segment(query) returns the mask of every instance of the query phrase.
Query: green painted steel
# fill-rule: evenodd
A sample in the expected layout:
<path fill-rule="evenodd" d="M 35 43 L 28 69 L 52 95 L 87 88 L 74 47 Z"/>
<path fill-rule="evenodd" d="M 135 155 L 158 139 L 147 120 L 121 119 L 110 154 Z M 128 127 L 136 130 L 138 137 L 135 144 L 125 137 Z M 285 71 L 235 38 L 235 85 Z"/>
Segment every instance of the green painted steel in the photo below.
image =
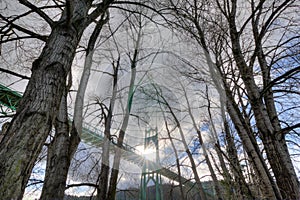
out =
<path fill-rule="evenodd" d="M 157 200 L 161 200 L 163 199 L 162 190 L 162 183 L 161 178 L 160 167 L 156 168 L 153 169 L 153 165 L 147 160 L 145 160 L 142 169 L 141 181 L 140 198 L 142 200 L 147 200 L 148 194 L 149 193 L 147 190 L 150 181 L 154 182 L 155 194 L 155 199 Z M 153 129 L 147 130 L 145 132 L 144 146 L 144 149 L 152 148 L 155 149 L 155 161 L 154 161 L 157 166 L 160 166 L 159 150 L 158 137 L 158 133 L 157 128 Z"/>
<path fill-rule="evenodd" d="M 1 84 L 0 85 L 0 105 L 1 105 L 0 109 L 0 113 L 5 116 L 15 111 L 19 102 L 22 97 L 23 96 L 19 93 L 10 89 L 7 87 Z"/>
<path fill-rule="evenodd" d="M 141 181 L 145 185 L 147 185 L 151 179 L 157 180 L 158 186 L 156 191 L 160 190 L 159 186 L 161 182 L 161 175 L 171 180 L 179 182 L 179 176 L 174 172 L 168 169 L 161 166 L 159 162 L 158 146 L 157 133 L 156 129 L 156 135 L 146 135 L 145 142 L 148 146 L 152 142 L 154 142 L 157 152 L 156 161 L 152 161 L 147 159 L 135 148 L 125 143 L 123 144 L 122 151 L 122 158 L 142 168 L 144 177 Z M 0 115 L 6 116 L 8 113 L 4 111 L 2 113 L 2 107 L 4 106 L 10 109 L 11 112 L 15 111 L 22 96 L 20 93 L 16 92 L 1 84 L 0 85 L 0 102 L 1 110 Z M 106 138 L 101 130 L 86 123 L 83 123 L 83 126 L 81 138 L 84 143 L 97 148 L 101 148 L 103 143 Z M 186 187 L 190 188 L 194 188 L 195 184 L 189 180 L 181 176 L 180 178 Z M 111 138 L 111 143 L 110 147 L 111 151 L 115 151 L 117 147 L 116 144 L 116 138 Z M 159 196 L 155 199 L 159 200 Z"/>

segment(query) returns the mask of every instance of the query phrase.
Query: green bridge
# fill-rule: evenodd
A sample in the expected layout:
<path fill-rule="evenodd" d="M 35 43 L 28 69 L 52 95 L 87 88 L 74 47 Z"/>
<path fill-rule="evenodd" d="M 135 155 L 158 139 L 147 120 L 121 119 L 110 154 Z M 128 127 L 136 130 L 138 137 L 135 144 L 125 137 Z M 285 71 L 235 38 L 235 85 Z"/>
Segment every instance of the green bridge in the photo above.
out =
<path fill-rule="evenodd" d="M 143 156 L 141 154 L 136 148 L 129 145 L 125 143 L 122 149 L 122 158 L 138 166 L 144 170 L 147 165 L 147 172 L 143 172 L 141 176 L 145 178 L 145 173 L 149 174 L 150 173 L 157 173 L 171 180 L 177 181 L 178 183 L 180 179 L 184 186 L 190 189 L 196 188 L 195 183 L 181 176 L 181 177 L 176 173 L 162 166 L 156 162 L 147 159 Z M 1 110 L 0 116 L 11 116 L 15 112 L 19 102 L 22 97 L 21 93 L 12 90 L 4 85 L 0 84 L 0 112 Z M 97 128 L 86 123 L 83 123 L 83 128 L 82 132 L 81 139 L 84 143 L 97 148 L 101 148 L 104 141 L 105 137 L 103 132 Z M 117 142 L 115 138 L 111 140 L 110 147 L 112 151 L 115 151 L 117 147 L 116 144 Z"/>

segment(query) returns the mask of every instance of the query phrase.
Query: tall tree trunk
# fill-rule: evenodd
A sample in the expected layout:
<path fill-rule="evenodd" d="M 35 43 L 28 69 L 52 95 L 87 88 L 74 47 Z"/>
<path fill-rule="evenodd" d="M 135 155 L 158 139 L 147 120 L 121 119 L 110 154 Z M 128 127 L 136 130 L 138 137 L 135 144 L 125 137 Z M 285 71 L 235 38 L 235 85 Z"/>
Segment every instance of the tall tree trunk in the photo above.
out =
<path fill-rule="evenodd" d="M 68 91 L 72 84 L 72 78 L 70 74 L 69 78 L 69 82 L 67 87 L 62 98 L 60 108 L 55 124 L 55 129 L 56 133 L 54 139 L 49 146 L 48 151 L 46 172 L 41 199 L 64 199 L 64 192 L 66 188 L 66 183 L 68 172 L 72 158 L 75 153 L 80 142 L 80 136 L 82 132 L 82 125 L 83 121 L 82 116 L 84 101 L 84 97 L 89 77 L 92 64 L 92 60 L 94 49 L 95 43 L 99 35 L 103 25 L 106 21 L 106 18 L 104 21 L 103 16 L 98 22 L 89 40 L 82 76 L 80 82 L 78 91 L 76 96 L 74 116 L 72 126 L 70 131 L 69 127 L 69 123 L 67 105 L 67 95 Z"/>
<path fill-rule="evenodd" d="M 229 21 L 231 42 L 232 46 L 233 56 L 242 76 L 242 79 L 245 85 L 251 106 L 253 110 L 258 130 L 266 151 L 267 156 L 274 174 L 279 189 L 283 199 L 300 199 L 300 185 L 293 166 L 284 137 L 281 133 L 281 129 L 278 120 L 272 94 L 272 91 L 268 90 L 265 96 L 265 105 L 262 99 L 258 88 L 256 84 L 251 70 L 245 61 L 241 50 L 239 36 L 235 23 L 236 2 L 232 4 L 232 10 Z M 262 68 L 263 73 L 268 73 L 265 71 L 266 65 L 265 61 L 262 57 L 261 49 L 258 47 L 259 62 Z M 264 75 L 263 79 L 268 79 L 268 76 Z"/>
<path fill-rule="evenodd" d="M 209 69 L 210 74 L 213 80 L 213 82 L 221 98 L 222 103 L 225 103 L 229 114 L 242 141 L 242 143 L 250 159 L 254 166 L 255 171 L 258 175 L 263 189 L 264 196 L 267 198 L 276 199 L 280 199 L 281 197 L 280 193 L 277 189 L 277 187 L 271 176 L 260 152 L 257 144 L 254 137 L 251 129 L 244 120 L 236 104 L 229 87 L 222 77 L 219 71 L 219 67 L 212 61 L 208 48 L 205 42 L 204 34 L 199 24 L 196 24 L 198 29 L 199 35 L 202 38 L 201 43 Z"/>
<path fill-rule="evenodd" d="M 192 169 L 196 184 L 197 184 L 197 188 L 199 192 L 201 200 L 206 200 L 207 198 L 201 181 L 198 173 L 196 164 L 192 155 L 192 154 L 189 149 L 184 136 L 183 131 L 180 125 L 180 124 L 176 126 L 178 127 L 181 137 L 181 139 L 188 157 L 191 164 L 191 169 Z"/>
<path fill-rule="evenodd" d="M 213 180 L 214 188 L 216 192 L 217 199 L 222 199 L 222 194 L 218 179 L 212 166 L 211 161 L 208 155 L 206 146 L 203 140 L 203 138 L 201 132 L 196 123 L 194 116 L 193 116 L 189 100 L 186 92 L 182 84 L 181 85 L 181 86 L 184 92 L 184 96 L 186 101 L 189 115 L 192 121 L 193 126 L 197 133 L 197 134 L 201 148 L 202 148 L 206 163 L 210 172 L 211 176 Z M 209 101 L 211 100 L 207 99 L 209 103 L 211 102 Z M 210 109 L 210 106 L 208 106 L 208 109 Z"/>
<path fill-rule="evenodd" d="M 300 199 L 300 186 L 299 181 L 295 172 L 288 150 L 285 139 L 283 138 L 278 138 L 272 135 L 267 135 L 269 136 L 264 137 L 263 143 L 266 150 L 267 156 L 271 166 L 276 179 L 277 184 L 283 198 L 284 199 Z"/>
<path fill-rule="evenodd" d="M 114 107 L 117 93 L 118 73 L 119 69 L 119 65 L 120 57 L 117 62 L 116 66 L 114 66 L 113 85 L 112 97 L 110 103 L 108 113 L 105 122 L 105 128 L 104 132 L 105 136 L 104 142 L 102 148 L 102 155 L 101 168 L 98 187 L 97 199 L 102 200 L 106 199 L 107 197 L 109 177 L 109 168 L 110 170 L 109 161 L 109 157 L 111 132 L 110 132 L 112 121 Z"/>
<path fill-rule="evenodd" d="M 268 114 L 268 119 L 264 119 L 269 123 L 272 124 L 273 129 L 273 133 L 269 134 L 264 137 L 264 145 L 274 174 L 277 181 L 277 184 L 281 191 L 283 199 L 300 199 L 300 184 L 294 169 L 286 143 L 285 136 L 282 132 L 276 109 L 275 104 L 272 87 L 270 87 L 262 94 L 264 101 L 266 110 Z M 252 21 L 253 33 L 255 40 L 255 50 L 262 73 L 264 89 L 268 86 L 271 81 L 270 68 L 267 63 L 266 57 L 263 51 L 262 40 L 261 42 L 262 37 L 259 33 L 258 28 L 258 24 L 259 16 L 257 19 Z M 282 3 L 282 6 L 289 2 L 287 1 Z M 258 128 L 264 128 L 263 126 Z"/>
<path fill-rule="evenodd" d="M 109 185 L 107 196 L 107 200 L 115 200 L 117 185 L 117 181 L 119 173 L 120 161 L 121 163 L 122 148 L 125 135 L 125 131 L 121 130 L 120 129 L 118 138 L 117 147 L 115 153 L 112 170 L 111 169 L 111 173 Z"/>
<path fill-rule="evenodd" d="M 226 116 L 224 107 L 225 107 L 222 103 L 221 107 L 221 110 L 223 121 L 224 126 L 225 138 L 227 142 L 227 149 L 228 157 L 232 174 L 234 179 L 234 180 L 230 182 L 233 183 L 233 188 L 235 189 L 236 193 L 236 198 L 240 200 L 247 199 L 253 199 L 255 198 L 252 193 L 248 185 L 247 184 L 240 165 L 238 155 L 233 136 L 232 137 L 230 129 Z"/>
<path fill-rule="evenodd" d="M 230 93 L 229 88 L 225 86 L 227 91 L 226 91 L 228 99 L 227 100 L 227 109 L 230 116 L 241 139 L 243 145 L 251 162 L 256 173 L 259 178 L 260 184 L 262 188 L 262 191 L 264 195 L 264 198 L 277 199 L 281 199 L 280 193 L 277 189 L 277 187 L 268 169 L 260 152 L 252 131 L 251 129 L 244 120 L 239 110 L 232 97 L 230 97 Z"/>
<path fill-rule="evenodd" d="M 105 21 L 101 19 L 97 24 L 90 38 L 88 45 L 88 49 L 86 55 L 83 72 L 81 78 L 78 91 L 76 96 L 75 105 L 74 117 L 71 129 L 71 132 L 69 129 L 69 124 L 67 106 L 67 95 L 68 91 L 72 84 L 71 75 L 69 78 L 69 82 L 68 86 L 65 90 L 61 103 L 57 118 L 55 124 L 55 131 L 56 131 L 54 139 L 51 143 L 48 148 L 47 163 L 45 179 L 42 192 L 41 199 L 56 199 L 56 200 L 64 198 L 64 192 L 66 188 L 66 182 L 69 169 L 71 161 L 80 141 L 80 137 L 82 130 L 82 113 L 84 101 L 84 97 L 90 74 L 95 43 L 98 36 L 103 25 Z"/>
<path fill-rule="evenodd" d="M 70 137 L 69 134 L 69 123 L 67 109 L 67 89 L 66 89 L 62 98 L 60 108 L 54 125 L 55 127 L 55 135 L 53 141 L 49 144 L 48 148 L 47 161 L 46 171 L 41 198 L 39 199 L 48 200 L 59 200 L 64 198 L 64 193 L 66 188 L 66 184 L 67 176 L 73 153 L 80 141 L 80 139 L 77 133 L 72 132 Z"/>
<path fill-rule="evenodd" d="M 136 68 L 138 57 L 139 46 L 140 44 L 141 30 L 140 30 L 137 41 L 132 60 L 131 67 L 131 78 L 130 82 L 128 95 L 127 100 L 127 104 L 124 117 L 122 124 L 121 129 L 119 132 L 119 134 L 117 142 L 117 147 L 115 153 L 111 174 L 108 192 L 107 197 L 108 200 L 114 200 L 116 195 L 117 180 L 118 178 L 120 164 L 124 138 L 125 136 L 125 132 L 127 128 L 129 120 L 131 108 L 133 100 L 134 90 L 134 86 L 136 75 Z"/>
<path fill-rule="evenodd" d="M 263 189 L 264 196 L 267 198 L 276 199 L 280 199 L 281 197 L 280 193 L 277 189 L 277 187 L 270 174 L 260 152 L 254 137 L 251 129 L 244 120 L 239 110 L 238 106 L 237 106 L 229 88 L 226 82 L 224 82 L 222 76 L 221 76 L 217 66 L 213 63 L 208 50 L 204 42 L 203 48 L 205 55 L 205 57 L 209 66 L 210 74 L 221 98 L 226 98 L 221 101 L 226 102 L 226 106 L 229 114 L 242 141 L 242 143 L 250 159 L 254 166 L 255 171 L 258 175 Z M 204 38 L 204 35 L 201 36 Z"/>
<path fill-rule="evenodd" d="M 176 165 L 177 167 L 178 179 L 179 177 L 178 182 L 180 191 L 180 195 L 179 199 L 185 200 L 186 199 L 184 193 L 182 180 L 180 163 L 178 153 L 172 138 L 171 133 L 168 126 L 167 120 L 164 114 L 163 114 L 165 122 L 165 125 L 169 140 L 170 140 L 173 151 L 175 155 L 176 161 Z"/>
<path fill-rule="evenodd" d="M 99 179 L 97 196 L 96 198 L 100 200 L 101 199 L 106 200 L 107 196 L 108 187 L 109 177 L 110 168 L 109 163 L 109 150 L 110 142 L 111 141 L 107 140 L 103 143 L 102 152 L 102 160 L 105 159 L 106 161 L 107 162 L 102 161 L 101 164 L 101 168 L 100 175 Z"/>
<path fill-rule="evenodd" d="M 266 198 L 275 199 L 280 199 L 281 196 L 269 172 L 257 145 L 255 138 L 250 138 L 254 136 L 251 136 L 252 132 L 244 121 L 236 104 L 233 97 L 231 97 L 230 89 L 223 86 L 224 82 L 220 72 L 218 68 L 214 62 L 213 64 L 210 54 L 210 50 L 206 43 L 206 37 L 200 20 L 198 14 L 194 14 L 194 13 L 190 15 L 182 14 L 180 9 L 177 10 L 175 3 L 173 10 L 175 11 L 175 15 L 178 15 L 184 22 L 186 20 L 194 25 L 195 30 L 193 29 L 191 30 L 189 26 L 185 28 L 184 24 L 181 26 L 184 30 L 190 33 L 192 38 L 195 38 L 199 45 L 202 47 L 206 62 L 209 68 L 210 75 L 217 90 L 219 94 L 223 100 L 227 105 L 227 109 L 241 139 L 247 153 L 249 157 L 255 168 L 255 170 L 258 175 L 262 185 L 264 194 Z M 234 4 L 234 0 L 230 2 Z M 221 55 L 216 55 L 217 58 Z M 231 19 L 235 17 L 230 16 Z M 228 18 L 228 16 L 225 17 Z"/>
<path fill-rule="evenodd" d="M 86 18 L 91 5 L 91 1 L 76 0 L 74 4 L 74 15 L 72 15 L 71 21 L 66 20 L 64 14 L 59 22 L 54 26 L 47 42 L 39 58 L 32 63 L 32 75 L 22 99 L 19 104 L 16 114 L 9 129 L 0 146 L 0 196 L 4 199 L 22 199 L 24 191 L 35 162 L 50 131 L 60 104 L 67 76 L 70 70 L 75 53 L 76 48 L 82 34 L 86 26 Z"/>
<path fill-rule="evenodd" d="M 190 151 L 184 135 L 180 122 L 174 112 L 172 108 L 164 97 L 159 91 L 159 89 L 154 86 L 155 89 L 157 94 L 163 101 L 162 101 L 163 103 L 168 109 L 170 113 L 175 121 L 176 125 L 179 130 L 180 135 L 182 143 L 184 146 L 185 151 L 189 159 L 191 166 L 191 168 L 193 172 L 194 178 L 196 182 L 198 191 L 199 191 L 200 196 L 201 200 L 206 200 L 207 198 L 203 187 L 198 173 L 196 164 L 192 155 L 191 151 Z"/>
<path fill-rule="evenodd" d="M 32 70 L 32 76 L 29 82 L 22 100 L 20 102 L 19 107 L 10 127 L 4 140 L 5 145 L 1 145 L 0 157 L 0 195 L 5 199 L 21 199 L 27 182 L 32 170 L 35 161 L 50 131 L 61 100 L 63 85 L 65 85 L 67 72 L 70 70 L 71 65 L 79 38 L 76 37 L 77 33 L 73 30 L 67 30 L 62 26 L 58 26 L 53 30 L 48 43 L 44 49 L 42 55 L 33 63 Z"/>
<path fill-rule="evenodd" d="M 204 51 L 204 55 L 208 65 L 209 69 L 210 75 L 217 90 L 222 99 L 223 98 L 225 99 L 221 100 L 225 103 L 229 114 L 234 123 L 236 129 L 242 141 L 242 143 L 250 159 L 254 166 L 255 171 L 258 175 L 263 189 L 264 197 L 272 199 L 280 199 L 281 197 L 280 193 L 277 189 L 276 185 L 273 180 L 269 172 L 261 154 L 260 155 L 259 149 L 255 140 L 253 137 L 253 133 L 244 121 L 235 102 L 233 97 L 231 96 L 231 92 L 229 88 L 226 84 L 226 82 L 224 82 L 218 67 L 213 62 L 210 55 L 209 50 L 206 44 L 205 37 L 204 33 L 198 21 L 194 21 L 199 37 L 199 43 Z"/>

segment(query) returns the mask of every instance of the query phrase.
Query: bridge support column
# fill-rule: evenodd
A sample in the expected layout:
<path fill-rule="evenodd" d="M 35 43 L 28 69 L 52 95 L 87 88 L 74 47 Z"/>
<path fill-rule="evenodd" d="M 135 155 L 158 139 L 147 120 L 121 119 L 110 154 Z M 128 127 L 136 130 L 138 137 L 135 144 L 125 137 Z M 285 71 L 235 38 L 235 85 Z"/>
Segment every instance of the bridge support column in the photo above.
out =
<path fill-rule="evenodd" d="M 147 163 L 147 156 L 144 162 L 142 170 L 141 180 L 140 199 L 143 200 L 150 200 L 149 196 L 149 192 L 147 191 L 147 187 L 151 180 L 153 182 L 155 191 L 155 196 L 155 200 L 163 200 L 161 184 L 161 178 L 160 169 L 156 169 L 150 166 L 148 161 Z M 155 129 L 146 130 L 145 132 L 144 149 L 150 149 L 148 148 L 154 149 L 153 153 L 155 153 L 155 158 L 154 162 L 156 163 L 156 166 L 160 166 L 159 152 L 158 137 L 158 133 L 157 128 Z"/>

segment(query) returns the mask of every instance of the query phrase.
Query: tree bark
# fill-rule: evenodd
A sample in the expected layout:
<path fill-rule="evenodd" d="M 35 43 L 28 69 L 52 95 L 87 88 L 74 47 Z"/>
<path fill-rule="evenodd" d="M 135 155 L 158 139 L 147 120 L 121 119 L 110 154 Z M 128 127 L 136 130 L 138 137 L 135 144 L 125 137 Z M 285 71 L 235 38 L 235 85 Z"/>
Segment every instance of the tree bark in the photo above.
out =
<path fill-rule="evenodd" d="M 59 200 L 64 198 L 64 194 L 66 187 L 66 183 L 68 172 L 73 154 L 77 147 L 80 141 L 80 137 L 77 133 L 73 131 L 69 137 L 69 123 L 67 109 L 67 91 L 65 91 L 63 96 L 61 102 L 60 108 L 55 122 L 55 135 L 53 141 L 49 144 L 48 148 L 47 161 L 46 171 L 41 198 L 39 199 L 48 200 Z"/>
<path fill-rule="evenodd" d="M 196 182 L 197 188 L 198 189 L 201 200 L 206 200 L 207 198 L 204 190 L 198 173 L 196 164 L 193 158 L 191 151 L 190 151 L 184 135 L 181 125 L 172 108 L 162 94 L 160 93 L 159 92 L 158 88 L 155 87 L 156 92 L 159 97 L 162 98 L 163 102 L 168 109 L 174 120 L 175 120 L 176 126 L 179 130 L 180 135 L 182 143 L 183 143 L 185 151 L 189 159 L 191 166 L 191 168 L 193 172 L 194 178 Z"/>
<path fill-rule="evenodd" d="M 253 167 L 259 179 L 261 185 L 264 198 L 277 199 L 281 199 L 280 193 L 277 189 L 277 187 L 269 172 L 267 167 L 260 152 L 252 132 L 250 128 L 244 120 L 240 113 L 238 108 L 234 101 L 233 97 L 229 96 L 231 95 L 228 87 L 225 86 L 227 95 L 227 109 L 230 116 L 233 122 L 245 149 L 250 160 L 253 164 Z"/>
<path fill-rule="evenodd" d="M 264 101 L 265 105 L 260 106 L 265 106 L 268 116 L 265 120 L 272 125 L 273 129 L 273 133 L 269 134 L 264 137 L 264 145 L 273 171 L 277 181 L 277 184 L 281 191 L 283 199 L 300 199 L 300 184 L 294 169 L 286 143 L 285 136 L 282 132 L 275 105 L 275 102 L 272 87 L 270 87 L 262 94 Z M 270 68 L 267 63 L 266 57 L 263 51 L 262 40 L 261 42 L 262 36 L 259 34 L 257 21 L 253 17 L 252 25 L 253 29 L 253 33 L 255 40 L 255 50 L 262 73 L 264 89 L 270 84 L 271 80 L 270 72 Z M 258 127 L 261 129 L 266 127 Z M 262 132 L 263 135 L 268 134 Z M 281 4 L 284 5 L 285 2 Z"/>
<path fill-rule="evenodd" d="M 267 198 L 276 199 L 281 198 L 280 192 L 277 189 L 276 185 L 271 176 L 260 152 L 254 137 L 251 129 L 244 120 L 236 104 L 229 87 L 222 76 L 217 65 L 212 61 L 208 48 L 205 42 L 204 35 L 201 28 L 199 24 L 197 26 L 199 34 L 199 37 L 201 37 L 203 43 L 201 43 L 209 69 L 211 77 L 212 77 L 214 84 L 221 98 L 226 98 L 221 100 L 226 104 L 227 110 L 233 122 L 248 156 L 253 163 L 255 171 L 258 175 L 263 189 L 264 196 Z"/>
<path fill-rule="evenodd" d="M 123 147 L 123 143 L 125 135 L 129 120 L 131 108 L 133 100 L 134 90 L 134 85 L 136 77 L 136 67 L 138 58 L 139 48 L 138 50 L 140 43 L 141 31 L 140 31 L 137 39 L 136 48 L 135 48 L 133 57 L 131 63 L 131 78 L 130 82 L 128 95 L 127 100 L 127 104 L 124 117 L 122 124 L 121 129 L 119 132 L 119 134 L 117 142 L 117 146 L 112 167 L 110 180 L 107 197 L 108 200 L 114 200 L 116 195 L 117 180 L 118 178 L 120 164 L 122 151 Z"/>
<path fill-rule="evenodd" d="M 227 151 L 231 170 L 234 180 L 230 182 L 233 183 L 233 188 L 235 189 L 236 193 L 236 198 L 240 200 L 247 199 L 253 199 L 255 198 L 245 180 L 245 178 L 242 172 L 241 165 L 240 167 L 238 155 L 233 136 L 231 135 L 229 125 L 225 115 L 225 112 L 224 105 L 221 105 L 221 109 L 223 121 L 224 126 L 225 138 L 227 142 Z"/>
<path fill-rule="evenodd" d="M 24 191 L 35 162 L 50 131 L 60 104 L 67 75 L 70 70 L 75 53 L 76 48 L 86 24 L 86 17 L 92 1 L 77 0 L 74 9 L 74 15 L 71 22 L 72 26 L 69 26 L 63 15 L 60 21 L 56 23 L 41 54 L 38 59 L 33 62 L 32 67 L 32 75 L 22 99 L 19 104 L 16 114 L 9 129 L 0 146 L 0 196 L 4 199 L 22 199 Z"/>
<path fill-rule="evenodd" d="M 97 24 L 89 40 L 88 47 L 85 60 L 84 67 L 75 101 L 75 108 L 71 130 L 71 132 L 69 128 L 69 123 L 67 105 L 67 97 L 68 91 L 72 84 L 71 76 L 69 76 L 69 81 L 68 85 L 65 89 L 58 114 L 55 124 L 55 129 L 56 133 L 54 139 L 51 143 L 48 148 L 47 163 L 45 180 L 41 197 L 41 199 L 64 199 L 64 192 L 66 188 L 66 182 L 69 168 L 72 158 L 75 153 L 80 142 L 80 137 L 82 133 L 83 114 L 84 97 L 88 82 L 92 65 L 92 58 L 93 56 L 95 43 L 106 20 L 103 20 L 104 14 Z"/>
<path fill-rule="evenodd" d="M 116 195 L 117 180 L 118 178 L 120 164 L 124 138 L 125 134 L 129 121 L 130 114 L 133 101 L 135 86 L 134 87 L 136 76 L 136 70 L 138 59 L 141 42 L 142 36 L 142 28 L 143 28 L 140 23 L 137 29 L 137 38 L 133 41 L 135 41 L 134 52 L 132 58 L 130 58 L 131 64 L 130 69 L 131 67 L 131 76 L 129 85 L 129 89 L 127 99 L 127 104 L 125 109 L 125 113 L 119 134 L 117 142 L 117 147 L 115 153 L 113 164 L 111 172 L 110 181 L 107 195 L 107 199 L 110 200 L 114 200 Z"/>
<path fill-rule="evenodd" d="M 179 158 L 177 150 L 173 141 L 173 139 L 171 135 L 171 133 L 169 129 L 167 120 L 164 114 L 163 113 L 165 124 L 166 129 L 168 136 L 169 140 L 170 140 L 173 151 L 175 155 L 176 161 L 177 170 L 179 181 L 178 180 L 180 192 L 180 196 L 179 198 L 183 200 L 187 199 L 186 198 L 185 194 L 184 196 L 183 184 L 181 178 L 182 180 L 181 171 L 181 167 Z"/>
<path fill-rule="evenodd" d="M 268 90 L 265 96 L 265 103 L 262 101 L 260 93 L 253 76 L 252 71 L 247 65 L 245 61 L 241 50 L 239 36 L 235 23 L 236 2 L 232 4 L 232 11 L 229 19 L 230 33 L 232 48 L 234 59 L 240 71 L 254 114 L 258 130 L 266 151 L 267 156 L 276 179 L 277 184 L 283 199 L 300 199 L 300 185 L 293 166 L 284 137 L 281 133 L 281 129 L 278 120 L 271 89 Z M 258 52 L 259 62 L 262 69 L 265 81 L 268 81 L 268 76 L 266 71 L 266 63 L 261 52 L 260 46 L 257 50 Z M 256 41 L 256 45 L 259 45 Z"/>
<path fill-rule="evenodd" d="M 197 133 L 198 139 L 204 154 L 205 160 L 211 175 L 213 182 L 214 188 L 216 192 L 216 197 L 218 200 L 222 200 L 223 195 L 220 187 L 219 182 L 215 173 L 210 159 L 208 155 L 206 146 L 203 140 L 201 132 L 196 123 L 196 121 L 192 113 L 192 112 L 189 100 L 185 90 L 184 89 L 183 85 L 181 85 L 182 88 L 184 92 L 184 96 L 186 101 L 189 115 L 192 121 L 193 126 Z M 207 95 L 208 105 L 208 109 L 210 109 L 210 101 Z"/>
<path fill-rule="evenodd" d="M 105 136 L 103 145 L 102 150 L 102 155 L 101 168 L 98 187 L 97 199 L 101 200 L 102 199 L 106 199 L 107 197 L 108 188 L 109 176 L 109 168 L 110 170 L 109 161 L 109 156 L 111 133 L 110 131 L 112 123 L 112 120 L 114 108 L 117 92 L 118 75 L 119 69 L 119 58 L 116 67 L 112 66 L 114 67 L 113 83 L 113 87 L 112 96 L 109 107 L 107 116 L 105 120 L 105 128 L 104 132 Z"/>
<path fill-rule="evenodd" d="M 240 4 L 237 0 L 229 1 L 216 1 L 217 9 L 222 15 L 227 22 L 217 20 L 210 24 L 211 18 L 207 19 L 205 15 L 201 15 L 202 7 L 207 8 L 199 1 L 195 1 L 195 5 L 189 4 L 192 9 L 186 9 L 176 8 L 181 4 L 176 4 L 171 1 L 171 7 L 175 14 L 178 18 L 180 23 L 173 23 L 190 33 L 191 37 L 196 39 L 203 49 L 212 78 L 221 96 L 231 98 L 227 106 L 230 116 L 233 121 L 247 153 L 255 168 L 256 173 L 260 174 L 262 179 L 266 197 L 274 199 L 289 198 L 296 199 L 300 199 L 299 182 L 292 164 L 284 136 L 281 134 L 282 130 L 279 123 L 273 96 L 272 91 L 265 87 L 265 93 L 263 99 L 255 82 L 253 71 L 253 67 L 257 57 L 263 74 L 262 81 L 267 82 L 270 74 L 265 66 L 266 63 L 262 51 L 261 43 L 269 44 L 268 40 L 272 34 L 269 34 L 268 29 L 278 30 L 274 22 L 283 15 L 283 10 L 289 6 L 295 1 L 273 1 L 272 3 L 265 1 L 250 1 L 252 8 L 251 12 L 247 19 L 242 20 L 237 15 Z M 214 27 L 222 32 L 216 36 L 222 39 L 216 46 L 220 50 L 214 57 L 228 56 L 233 55 L 235 63 L 241 75 L 245 88 L 247 92 L 247 96 L 254 114 L 256 125 L 259 131 L 259 135 L 265 148 L 267 156 L 276 179 L 276 183 L 272 178 L 258 148 L 258 146 L 251 129 L 245 122 L 235 102 L 234 98 L 227 95 L 223 95 L 222 86 L 219 82 L 222 78 L 216 74 L 212 63 L 209 53 L 209 48 L 205 42 L 211 39 L 212 42 L 215 38 L 209 38 L 204 34 L 205 28 Z M 253 28 L 261 27 L 260 33 L 245 38 L 247 40 L 254 36 L 256 44 L 253 56 L 249 56 L 249 49 L 243 52 L 241 46 L 240 37 L 248 34 L 249 26 L 251 19 L 254 24 Z M 246 60 L 250 57 L 250 63 L 248 67 Z M 281 27 L 284 32 L 289 26 Z M 285 32 L 282 36 L 281 40 L 286 36 Z M 202 16 L 205 23 L 201 23 Z M 265 83 L 264 87 L 270 86 Z M 194 27 L 190 26 L 192 22 Z M 268 36 L 264 37 L 267 32 Z M 238 26 L 235 22 L 238 21 Z M 281 192 L 286 193 L 281 195 Z M 279 191 L 277 188 L 278 183 Z"/>
<path fill-rule="evenodd" d="M 2 126 L 0 133 L 0 144 L 2 140 L 3 139 L 10 124 L 10 122 L 5 122 Z"/>

